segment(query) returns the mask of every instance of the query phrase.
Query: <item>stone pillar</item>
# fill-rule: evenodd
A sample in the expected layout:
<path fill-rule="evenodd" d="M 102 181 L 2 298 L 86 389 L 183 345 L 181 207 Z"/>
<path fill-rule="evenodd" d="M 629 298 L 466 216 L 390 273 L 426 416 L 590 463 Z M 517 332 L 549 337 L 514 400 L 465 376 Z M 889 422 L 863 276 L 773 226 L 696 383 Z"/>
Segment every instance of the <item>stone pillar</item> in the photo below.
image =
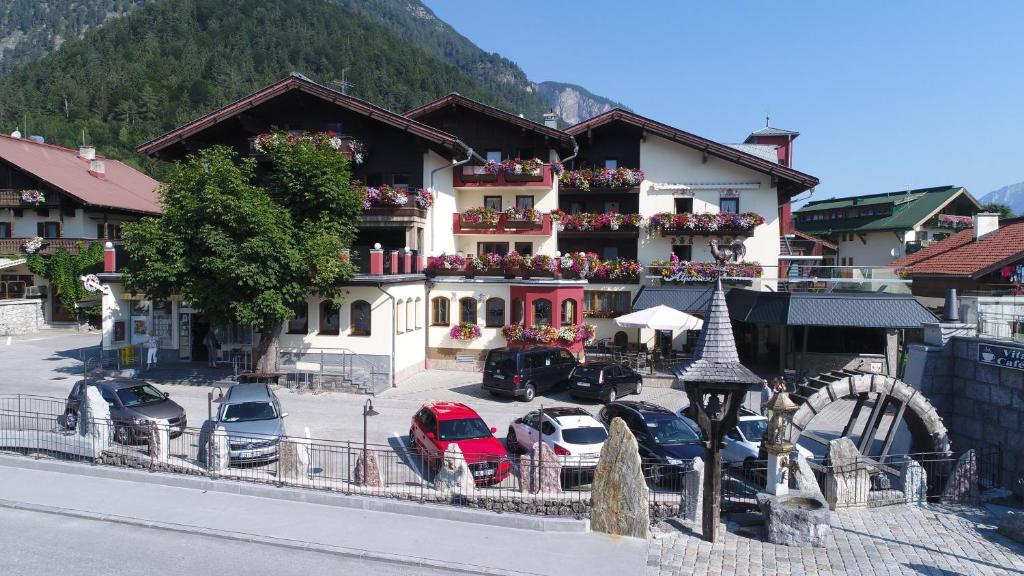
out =
<path fill-rule="evenodd" d="M 362 486 L 373 487 L 380 487 L 383 485 L 379 470 L 379 466 L 375 455 L 372 450 L 365 450 L 357 459 L 353 475 L 356 483 Z"/>
<path fill-rule="evenodd" d="M 230 450 L 228 434 L 223 427 L 218 426 L 213 430 L 212 439 L 212 453 L 208 455 L 208 471 L 215 474 L 222 474 L 228 471 L 230 464 Z"/>
<path fill-rule="evenodd" d="M 89 439 L 93 457 L 97 457 L 110 446 L 112 433 L 112 424 L 109 405 L 103 398 L 97 387 L 93 386 L 86 386 L 86 392 L 84 401 L 79 409 L 79 435 Z"/>
<path fill-rule="evenodd" d="M 614 418 L 611 423 L 609 436 L 602 448 L 592 487 L 591 528 L 595 531 L 611 534 L 645 539 L 649 536 L 650 514 L 647 487 L 643 472 L 636 439 L 621 418 Z"/>
<path fill-rule="evenodd" d="M 815 495 L 824 499 L 820 486 L 810 465 L 807 459 L 798 452 L 794 460 L 791 454 L 790 464 L 791 476 L 790 487 L 799 492 L 810 493 Z"/>
<path fill-rule="evenodd" d="M 704 464 L 703 459 L 699 457 L 695 457 L 692 462 L 692 469 L 685 474 L 683 479 L 684 489 L 684 509 L 683 514 L 684 518 L 695 523 L 701 522 L 702 514 L 704 475 Z"/>
<path fill-rule="evenodd" d="M 547 494 L 556 494 L 562 492 L 561 483 L 562 463 L 560 458 L 555 455 L 551 447 L 545 443 L 536 442 L 530 452 L 520 456 L 521 488 L 523 492 Z"/>
<path fill-rule="evenodd" d="M 927 474 L 923 467 L 915 460 L 910 460 L 903 469 L 901 474 L 902 486 L 906 503 L 913 505 L 920 505 L 925 503 L 927 499 Z"/>
<path fill-rule="evenodd" d="M 443 460 L 434 478 L 434 488 L 445 494 L 453 492 L 464 495 L 472 494 L 475 489 L 475 481 L 462 452 L 457 444 L 453 443 L 448 446 L 444 454 Z"/>
<path fill-rule="evenodd" d="M 407 249 L 402 255 L 402 272 L 405 274 L 409 274 L 413 273 L 413 257 L 411 252 Z"/>
<path fill-rule="evenodd" d="M 829 457 L 830 467 L 826 481 L 826 499 L 831 510 L 839 508 L 862 508 L 867 506 L 868 493 L 870 488 L 870 480 L 866 464 L 860 461 L 861 456 L 857 448 L 848 437 L 842 437 L 829 441 Z"/>
<path fill-rule="evenodd" d="M 160 422 L 149 427 L 148 448 L 152 462 L 167 463 L 169 456 L 169 444 L 170 440 L 169 427 L 166 423 Z"/>
<path fill-rule="evenodd" d="M 396 275 L 400 273 L 399 262 L 399 250 L 392 250 L 390 253 L 389 266 L 390 274 Z"/>
<path fill-rule="evenodd" d="M 384 275 L 384 259 L 383 250 L 379 248 L 375 248 L 370 250 L 369 251 L 369 266 L 371 275 Z"/>
<path fill-rule="evenodd" d="M 116 252 L 112 242 L 107 241 L 104 246 L 104 273 L 113 273 L 117 271 L 116 262 Z"/>
<path fill-rule="evenodd" d="M 977 460 L 975 451 L 971 449 L 960 456 L 943 492 L 943 499 L 953 503 L 972 503 L 976 502 L 980 494 Z"/>
<path fill-rule="evenodd" d="M 300 483 L 306 478 L 306 471 L 302 466 L 299 454 L 301 448 L 295 441 L 289 440 L 283 440 L 279 443 L 278 450 L 277 473 L 278 481 L 284 483 Z"/>

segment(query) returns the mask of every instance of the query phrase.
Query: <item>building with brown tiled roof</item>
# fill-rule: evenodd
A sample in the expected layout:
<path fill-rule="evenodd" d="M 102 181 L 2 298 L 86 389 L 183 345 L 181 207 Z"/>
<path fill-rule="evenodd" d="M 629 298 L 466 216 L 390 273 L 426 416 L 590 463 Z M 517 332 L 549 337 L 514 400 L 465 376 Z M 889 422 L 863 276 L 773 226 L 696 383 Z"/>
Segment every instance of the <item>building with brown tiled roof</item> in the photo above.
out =
<path fill-rule="evenodd" d="M 1016 218 L 999 221 L 997 214 L 977 214 L 974 219 L 974 227 L 961 231 L 946 239 L 932 244 L 917 252 L 894 261 L 892 265 L 913 280 L 912 290 L 915 295 L 930 297 L 942 297 L 948 288 L 956 288 L 958 292 L 1019 290 L 1024 272 L 1024 218 Z"/>

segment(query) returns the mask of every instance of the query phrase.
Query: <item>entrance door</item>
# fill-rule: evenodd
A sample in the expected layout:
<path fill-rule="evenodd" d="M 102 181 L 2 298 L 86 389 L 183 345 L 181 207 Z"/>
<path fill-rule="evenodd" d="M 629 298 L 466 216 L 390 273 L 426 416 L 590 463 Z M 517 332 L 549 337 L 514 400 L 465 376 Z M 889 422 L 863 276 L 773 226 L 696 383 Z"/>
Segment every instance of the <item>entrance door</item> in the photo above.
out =
<path fill-rule="evenodd" d="M 56 291 L 51 291 L 53 292 L 50 297 L 52 303 L 51 310 L 51 322 L 74 322 L 77 320 L 75 310 L 66 310 L 61 300 L 56 293 Z"/>
<path fill-rule="evenodd" d="M 179 313 L 179 358 L 185 360 L 192 360 L 192 337 L 191 322 L 192 314 L 188 313 Z"/>
<path fill-rule="evenodd" d="M 192 361 L 206 361 L 209 359 L 207 349 L 203 342 L 211 327 L 209 320 L 201 315 L 191 315 L 192 341 L 191 339 L 192 357 Z"/>

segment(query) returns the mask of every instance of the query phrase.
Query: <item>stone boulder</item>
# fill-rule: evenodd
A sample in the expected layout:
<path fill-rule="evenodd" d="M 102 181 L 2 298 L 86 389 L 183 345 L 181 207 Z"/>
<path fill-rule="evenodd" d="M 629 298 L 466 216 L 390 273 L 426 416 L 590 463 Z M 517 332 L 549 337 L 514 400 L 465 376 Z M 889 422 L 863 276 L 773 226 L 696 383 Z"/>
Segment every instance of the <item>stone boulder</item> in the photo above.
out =
<path fill-rule="evenodd" d="M 170 438 L 168 425 L 164 423 L 159 423 L 151 426 L 148 431 L 148 449 L 150 457 L 156 462 L 167 463 L 169 456 L 169 448 Z"/>
<path fill-rule="evenodd" d="M 280 482 L 289 483 L 303 483 L 307 475 L 307 470 L 299 453 L 305 451 L 305 447 L 292 440 L 282 440 L 279 444 L 278 450 L 277 477 Z"/>
<path fill-rule="evenodd" d="M 870 486 L 869 469 L 867 463 L 863 461 L 860 452 L 849 438 L 843 437 L 829 441 L 829 457 L 830 467 L 826 482 L 826 499 L 831 510 L 839 508 L 855 508 L 867 506 Z"/>
<path fill-rule="evenodd" d="M 683 514 L 684 518 L 693 522 L 701 522 L 702 517 L 703 493 L 705 465 L 703 459 L 699 457 L 695 457 L 692 462 L 692 469 L 686 472 L 683 478 L 683 493 L 684 505 Z"/>
<path fill-rule="evenodd" d="M 1002 535 L 1015 541 L 1020 543 L 1024 543 L 1024 512 L 1014 511 L 1011 510 L 1004 513 L 998 524 L 998 532 Z"/>
<path fill-rule="evenodd" d="M 790 461 L 790 488 L 796 491 L 815 494 L 823 498 L 820 486 L 807 458 L 801 453 L 797 452 L 797 456 Z"/>
<path fill-rule="evenodd" d="M 548 444 L 537 442 L 533 446 L 529 453 L 520 456 L 521 487 L 523 492 L 548 494 L 553 493 L 558 493 L 562 492 L 561 481 L 562 463 L 560 458 L 554 454 L 553 450 Z"/>
<path fill-rule="evenodd" d="M 228 471 L 230 464 L 230 451 L 229 438 L 225 429 L 221 426 L 217 426 L 213 431 L 212 436 L 212 448 L 209 460 L 208 467 L 209 471 L 215 474 L 221 474 Z"/>
<path fill-rule="evenodd" d="M 614 418 L 611 423 L 609 436 L 602 448 L 592 487 L 591 528 L 596 531 L 617 535 L 644 538 L 649 536 L 650 518 L 648 492 L 635 437 L 620 418 Z"/>
<path fill-rule="evenodd" d="M 824 547 L 831 534 L 831 515 L 829 505 L 819 493 L 795 491 L 781 497 L 765 493 L 758 493 L 757 498 L 759 507 L 765 519 L 765 537 L 771 543 L 789 546 L 803 546 Z"/>
<path fill-rule="evenodd" d="M 927 474 L 924 468 L 915 460 L 910 460 L 903 469 L 901 473 L 901 482 L 903 489 L 905 500 L 907 504 L 916 505 L 924 504 L 927 500 Z"/>
<path fill-rule="evenodd" d="M 81 436 L 90 438 L 93 443 L 94 450 L 97 454 L 109 446 L 111 439 L 112 424 L 109 404 L 103 398 L 97 386 L 86 386 L 85 398 L 79 409 L 78 431 Z"/>
<path fill-rule="evenodd" d="M 943 493 L 943 500 L 948 502 L 965 503 L 972 503 L 978 500 L 980 492 L 977 459 L 975 451 L 971 449 L 960 456 L 954 469 L 948 480 Z"/>
<path fill-rule="evenodd" d="M 465 495 L 472 494 L 475 489 L 475 483 L 471 471 L 459 446 L 453 443 L 448 446 L 434 479 L 434 485 L 435 489 L 444 493 L 454 492 Z"/>
<path fill-rule="evenodd" d="M 383 484 L 380 474 L 378 462 L 375 453 L 371 450 L 366 450 L 360 454 L 356 462 L 354 472 L 354 477 L 357 484 L 369 487 L 381 487 Z"/>

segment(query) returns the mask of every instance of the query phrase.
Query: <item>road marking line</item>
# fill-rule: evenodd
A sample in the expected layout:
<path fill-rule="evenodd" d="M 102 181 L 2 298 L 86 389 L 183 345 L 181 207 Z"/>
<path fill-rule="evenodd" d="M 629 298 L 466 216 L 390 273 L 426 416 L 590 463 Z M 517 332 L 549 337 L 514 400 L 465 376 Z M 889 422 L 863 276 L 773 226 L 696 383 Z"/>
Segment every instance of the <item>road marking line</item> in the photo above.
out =
<path fill-rule="evenodd" d="M 411 438 L 408 446 L 402 436 L 397 432 L 393 432 L 393 437 L 395 438 L 399 445 L 406 449 L 406 458 L 407 458 L 409 467 L 415 472 L 417 476 L 424 478 L 424 475 L 415 461 L 413 449 L 411 447 Z"/>

